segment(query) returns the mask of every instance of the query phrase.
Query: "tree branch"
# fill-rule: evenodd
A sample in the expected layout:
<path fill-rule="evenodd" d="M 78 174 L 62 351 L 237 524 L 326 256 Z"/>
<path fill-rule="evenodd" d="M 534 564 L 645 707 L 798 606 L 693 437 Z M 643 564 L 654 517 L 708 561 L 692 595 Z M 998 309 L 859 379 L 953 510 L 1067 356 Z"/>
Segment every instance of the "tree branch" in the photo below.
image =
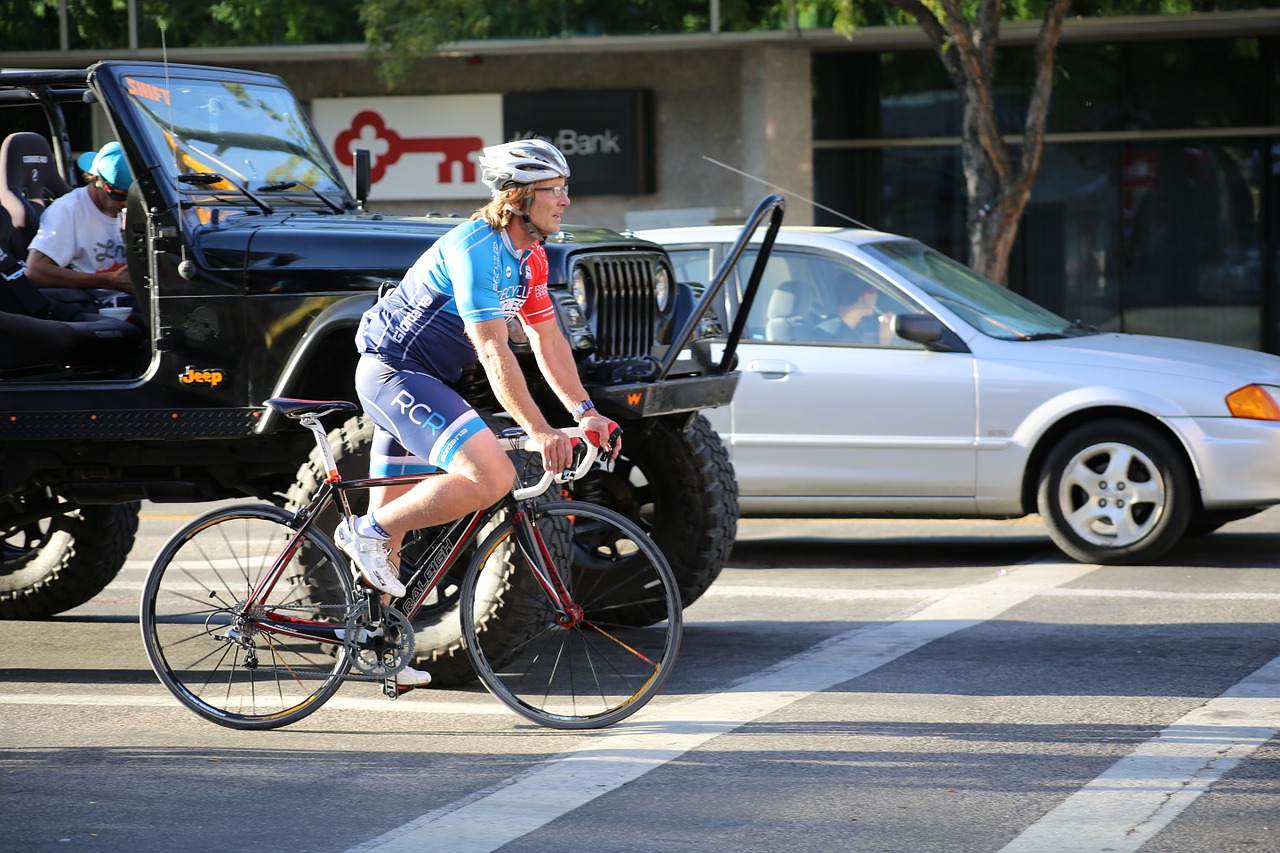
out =
<path fill-rule="evenodd" d="M 1054 56 L 1060 39 L 1063 22 L 1071 4 L 1071 0 L 1052 0 L 1046 12 L 1035 46 L 1035 75 L 1024 130 L 1019 181 L 1028 192 L 1040 165 L 1055 68 Z"/>

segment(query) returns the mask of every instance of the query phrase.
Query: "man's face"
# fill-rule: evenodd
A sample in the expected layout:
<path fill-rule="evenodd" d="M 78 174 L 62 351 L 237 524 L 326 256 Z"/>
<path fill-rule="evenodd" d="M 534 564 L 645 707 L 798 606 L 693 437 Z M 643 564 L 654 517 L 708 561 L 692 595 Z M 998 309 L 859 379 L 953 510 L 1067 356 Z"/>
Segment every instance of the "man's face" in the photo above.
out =
<path fill-rule="evenodd" d="M 100 177 L 95 179 L 95 184 L 100 191 L 98 203 L 105 213 L 112 216 L 118 216 L 125 208 L 127 204 L 127 190 L 113 187 Z"/>
<path fill-rule="evenodd" d="M 537 183 L 533 196 L 533 200 L 528 211 L 532 224 L 545 236 L 557 233 L 561 228 L 562 211 L 571 203 L 567 187 L 567 182 L 563 179 L 553 179 Z"/>

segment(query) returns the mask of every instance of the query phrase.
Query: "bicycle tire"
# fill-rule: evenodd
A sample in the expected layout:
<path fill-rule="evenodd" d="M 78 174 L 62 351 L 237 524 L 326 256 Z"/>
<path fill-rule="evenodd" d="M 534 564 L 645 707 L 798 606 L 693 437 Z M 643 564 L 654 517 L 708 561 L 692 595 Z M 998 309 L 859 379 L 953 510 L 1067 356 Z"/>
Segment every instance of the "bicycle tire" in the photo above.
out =
<path fill-rule="evenodd" d="M 141 599 L 141 630 L 148 658 L 160 681 L 184 706 L 212 723 L 236 729 L 269 729 L 288 725 L 314 712 L 338 690 L 351 664 L 344 646 L 260 630 L 245 619 L 242 608 L 249 592 L 270 569 L 293 533 L 291 513 L 269 504 L 244 504 L 205 513 L 174 534 L 158 554 L 146 578 Z M 273 613 L 343 625 L 353 580 L 345 559 L 325 534 L 310 530 L 261 605 L 263 617 Z M 225 639 L 232 630 L 238 639 Z"/>
<path fill-rule="evenodd" d="M 520 553 L 513 540 L 514 524 L 508 521 L 483 542 L 464 579 L 461 594 L 462 629 L 468 655 L 484 686 L 517 714 L 542 725 L 563 729 L 599 728 L 618 723 L 644 706 L 662 688 L 676 660 L 682 633 L 682 610 L 677 580 L 659 549 L 634 523 L 606 507 L 575 501 L 550 501 L 528 511 L 548 542 L 550 553 L 564 553 L 565 539 L 574 551 L 600 549 L 592 560 L 558 558 L 557 568 L 572 600 L 583 608 L 583 618 L 570 628 L 557 624 L 555 608 L 522 556 L 517 556 L 519 581 L 508 585 L 509 602 L 500 625 L 488 624 L 469 617 L 477 612 L 477 588 L 482 589 L 491 566 Z M 508 634 L 500 645 L 502 658 L 495 660 L 485 651 L 490 633 L 516 631 L 524 638 L 512 654 Z M 646 627 L 611 618 L 611 610 L 633 611 L 638 604 L 651 617 Z M 619 601 L 619 588 L 644 590 L 644 600 Z"/>

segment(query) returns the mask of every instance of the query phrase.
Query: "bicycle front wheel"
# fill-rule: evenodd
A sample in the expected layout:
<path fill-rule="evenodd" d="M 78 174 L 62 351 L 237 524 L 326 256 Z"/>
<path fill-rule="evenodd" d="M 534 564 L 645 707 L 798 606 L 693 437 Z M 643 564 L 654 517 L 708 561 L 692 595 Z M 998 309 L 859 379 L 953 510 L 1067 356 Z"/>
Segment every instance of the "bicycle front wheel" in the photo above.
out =
<path fill-rule="evenodd" d="M 321 642 L 316 634 L 337 640 L 327 627 L 344 625 L 353 582 L 345 559 L 325 535 L 310 531 L 285 562 L 278 562 L 295 531 L 289 526 L 293 515 L 275 506 L 247 504 L 204 514 L 175 534 L 161 550 L 147 576 L 141 602 L 141 627 L 146 652 L 159 679 L 182 704 L 210 722 L 238 729 L 268 729 L 287 725 L 312 713 L 336 692 L 351 664 L 341 642 Z M 250 603 L 250 596 L 266 579 L 266 588 Z"/>
<path fill-rule="evenodd" d="M 661 552 L 637 526 L 611 509 L 583 502 L 553 501 L 538 506 L 528 512 L 546 546 L 539 551 L 554 562 L 552 569 L 572 606 L 569 613 L 561 611 L 539 581 L 517 542 L 519 521 L 504 525 L 486 539 L 469 568 L 461 590 L 462 630 L 469 658 L 485 686 L 506 705 L 528 719 L 550 727 L 568 729 L 604 727 L 620 721 L 641 708 L 661 689 L 676 659 L 682 631 L 681 601 L 674 576 Z M 484 619 L 485 603 L 492 593 L 490 578 L 499 576 L 510 559 L 517 563 L 514 579 L 501 591 L 508 599 L 500 621 Z M 616 619 L 617 613 L 634 614 L 638 608 L 646 614 L 646 627 L 637 627 L 635 618 Z M 513 644 L 509 631 L 519 636 Z"/>

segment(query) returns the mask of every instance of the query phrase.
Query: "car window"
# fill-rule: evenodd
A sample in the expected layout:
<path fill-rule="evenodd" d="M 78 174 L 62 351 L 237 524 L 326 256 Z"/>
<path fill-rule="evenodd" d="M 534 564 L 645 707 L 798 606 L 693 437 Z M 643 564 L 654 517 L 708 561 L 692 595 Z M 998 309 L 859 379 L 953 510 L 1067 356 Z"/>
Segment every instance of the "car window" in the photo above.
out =
<path fill-rule="evenodd" d="M 1061 317 L 1015 293 L 992 282 L 959 263 L 914 241 L 901 240 L 866 244 L 863 249 L 905 277 L 984 334 L 1006 340 L 1033 340 L 1051 337 L 1064 337 L 1092 334 L 1097 330 L 1079 323 L 1069 324 Z"/>
<path fill-rule="evenodd" d="M 672 262 L 676 281 L 703 284 L 709 283 L 714 272 L 711 268 L 711 251 L 709 247 L 672 250 L 668 252 Z"/>
<path fill-rule="evenodd" d="M 845 258 L 775 248 L 771 255 L 747 321 L 746 337 L 751 340 L 782 343 L 835 344 L 915 348 L 920 346 L 893 335 L 893 317 L 902 313 L 918 313 L 921 309 L 908 305 L 890 285 L 872 271 Z M 739 261 L 739 279 L 744 282 L 755 260 L 755 252 Z"/>

